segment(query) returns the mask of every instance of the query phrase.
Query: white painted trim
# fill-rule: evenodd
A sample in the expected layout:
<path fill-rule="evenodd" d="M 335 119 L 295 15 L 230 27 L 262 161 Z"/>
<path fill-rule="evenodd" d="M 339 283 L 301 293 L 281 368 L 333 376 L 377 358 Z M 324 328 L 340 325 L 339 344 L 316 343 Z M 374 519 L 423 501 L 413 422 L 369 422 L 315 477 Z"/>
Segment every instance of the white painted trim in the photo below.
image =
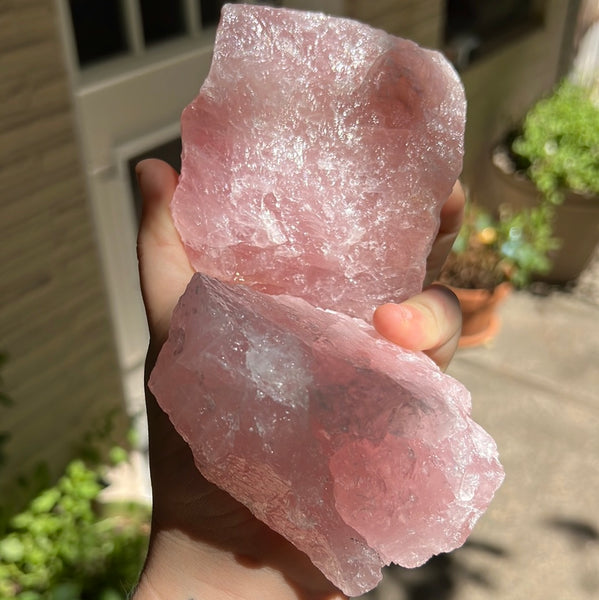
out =
<path fill-rule="evenodd" d="M 138 0 L 121 0 L 121 7 L 123 12 L 126 34 L 126 38 L 128 43 L 129 49 L 134 55 L 139 56 L 144 53 L 145 47 L 140 5 Z"/>
<path fill-rule="evenodd" d="M 201 17 L 196 0 L 184 0 L 184 11 L 187 28 L 187 32 L 193 37 L 197 37 L 201 30 Z"/>
<path fill-rule="evenodd" d="M 180 136 L 180 124 L 178 121 L 163 127 L 149 132 L 137 138 L 124 143 L 116 147 L 114 153 L 116 159 L 117 169 L 124 184 L 128 182 L 129 174 L 126 165 L 130 159 L 151 149 L 173 140 Z"/>
<path fill-rule="evenodd" d="M 57 19 L 61 37 L 63 41 L 63 49 L 70 80 L 72 84 L 76 81 L 78 70 L 79 72 L 76 44 L 72 26 L 69 7 L 67 6 L 68 0 L 54 0 L 55 4 Z"/>
<path fill-rule="evenodd" d="M 127 381 L 142 367 L 147 347 L 148 334 L 139 288 L 136 255 L 135 251 L 137 226 L 130 185 L 128 167 L 129 159 L 179 136 L 179 122 L 181 111 L 197 93 L 210 65 L 212 50 L 212 37 L 203 35 L 191 43 L 170 45 L 155 52 L 151 50 L 131 62 L 115 62 L 103 69 L 81 73 L 74 80 L 74 100 L 92 211 L 103 266 L 123 381 Z M 135 406 L 135 396 L 130 385 L 126 387 L 129 405 Z M 134 67 L 123 70 L 116 69 L 125 64 Z"/>
<path fill-rule="evenodd" d="M 94 175 L 88 178 L 91 197 L 91 203 L 100 253 L 102 259 L 121 370 L 126 372 L 142 364 L 147 346 L 148 336 L 139 287 L 136 254 L 136 233 L 137 227 L 128 184 L 123 185 L 123 181 L 112 172 Z"/>

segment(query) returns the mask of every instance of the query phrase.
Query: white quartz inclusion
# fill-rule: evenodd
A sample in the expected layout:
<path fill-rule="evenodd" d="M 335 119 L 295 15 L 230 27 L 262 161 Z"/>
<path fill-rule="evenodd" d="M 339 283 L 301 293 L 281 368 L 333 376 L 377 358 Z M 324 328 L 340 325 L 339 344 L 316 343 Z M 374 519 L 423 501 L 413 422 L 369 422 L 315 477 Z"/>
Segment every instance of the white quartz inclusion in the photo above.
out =
<path fill-rule="evenodd" d="M 261 335 L 255 333 L 248 335 L 249 347 L 245 355 L 245 365 L 249 371 L 251 380 L 255 383 L 257 390 L 277 402 L 292 408 L 306 408 L 308 401 L 307 390 L 312 380 L 310 372 L 310 366 L 305 359 L 306 353 L 300 346 L 296 337 L 279 333 L 275 336 Z"/>

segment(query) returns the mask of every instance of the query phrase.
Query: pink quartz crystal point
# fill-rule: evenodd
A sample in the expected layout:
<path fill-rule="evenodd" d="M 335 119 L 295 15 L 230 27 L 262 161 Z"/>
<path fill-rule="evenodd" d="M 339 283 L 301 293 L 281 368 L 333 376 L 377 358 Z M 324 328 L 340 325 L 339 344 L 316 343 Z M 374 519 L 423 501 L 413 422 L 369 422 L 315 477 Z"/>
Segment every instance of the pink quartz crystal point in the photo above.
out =
<path fill-rule="evenodd" d="M 170 333 L 150 380 L 150 388 L 184 439 L 190 444 L 199 471 L 248 507 L 260 519 L 307 554 L 324 575 L 348 595 L 358 595 L 373 588 L 381 578 L 381 566 L 393 562 L 410 567 L 419 566 L 434 554 L 460 547 L 504 478 L 494 441 L 470 417 L 470 397 L 463 385 L 441 372 L 427 356 L 405 350 L 377 336 L 364 321 L 317 308 L 298 298 L 267 295 L 242 285 L 228 285 L 196 273 L 174 312 Z"/>
<path fill-rule="evenodd" d="M 174 219 L 195 270 L 229 282 L 242 282 L 266 293 L 284 293 L 303 298 L 315 305 L 370 319 L 374 308 L 383 303 L 403 300 L 421 289 L 425 273 L 425 259 L 438 229 L 440 205 L 446 200 L 461 170 L 465 116 L 465 94 L 456 73 L 442 55 L 357 22 L 313 13 L 254 6 L 225 5 L 216 38 L 213 64 L 197 98 L 185 110 L 182 117 L 183 160 L 180 181 L 172 205 Z"/>

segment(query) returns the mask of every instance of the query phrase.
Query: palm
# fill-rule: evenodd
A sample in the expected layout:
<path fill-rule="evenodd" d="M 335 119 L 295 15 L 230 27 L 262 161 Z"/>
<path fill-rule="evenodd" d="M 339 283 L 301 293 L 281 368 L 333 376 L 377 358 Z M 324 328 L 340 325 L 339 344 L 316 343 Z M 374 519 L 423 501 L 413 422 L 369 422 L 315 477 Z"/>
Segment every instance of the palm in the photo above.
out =
<path fill-rule="evenodd" d="M 177 433 L 166 415 L 148 391 L 148 420 L 150 435 L 150 459 L 154 497 L 153 520 L 153 537 L 164 531 L 179 531 L 189 538 L 224 550 L 279 571 L 305 594 L 312 598 L 339 597 L 338 592 L 308 560 L 306 556 L 254 518 L 246 508 L 202 477 L 194 464 L 190 448 Z M 177 174 L 163 162 L 145 161 L 140 170 L 140 184 L 144 198 L 144 209 L 138 242 L 141 284 L 151 337 L 146 367 L 148 374 L 167 335 L 171 312 L 193 273 L 171 219 L 168 206 L 177 182 Z M 443 225 L 428 264 L 429 275 L 435 277 L 446 255 L 459 220 L 462 201 L 459 190 L 456 197 L 446 205 Z"/>

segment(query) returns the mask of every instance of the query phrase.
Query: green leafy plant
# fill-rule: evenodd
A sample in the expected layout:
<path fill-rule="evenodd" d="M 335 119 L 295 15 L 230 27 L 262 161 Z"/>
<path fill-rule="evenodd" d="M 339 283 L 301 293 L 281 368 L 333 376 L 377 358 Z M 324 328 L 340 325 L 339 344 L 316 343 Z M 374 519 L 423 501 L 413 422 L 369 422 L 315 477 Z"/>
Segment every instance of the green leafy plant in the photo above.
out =
<path fill-rule="evenodd" d="M 585 88 L 568 81 L 563 81 L 550 96 L 541 100 L 531 108 L 524 121 L 521 132 L 515 138 L 511 147 L 516 163 L 525 170 L 528 176 L 542 193 L 547 202 L 554 205 L 562 202 L 564 190 L 572 190 L 584 194 L 599 194 L 599 109 L 591 99 L 590 91 Z"/>
<path fill-rule="evenodd" d="M 48 487 L 50 477 L 47 464 L 40 462 L 32 472 L 20 475 L 13 484 L 26 491 L 28 499 L 37 493 L 26 509 L 16 514 L 12 503 L 0 502 L 0 598 L 24 600 L 124 600 L 136 582 L 147 547 L 149 507 L 133 503 L 104 503 L 100 501 L 100 492 L 105 486 L 102 476 L 106 468 L 99 462 L 107 458 L 114 465 L 127 459 L 127 451 L 118 446 L 106 451 L 106 441 L 113 437 L 115 414 L 110 412 L 98 424 L 97 429 L 85 435 L 77 453 L 86 460 L 77 459 L 69 464 L 64 474 L 55 485 Z M 5 391 L 4 382 L 0 372 L 0 409 L 14 407 L 14 402 Z M 4 445 L 9 438 L 9 432 L 0 431 L 0 470 L 4 464 Z M 6 355 L 0 352 L 0 371 L 6 362 Z"/>
<path fill-rule="evenodd" d="M 147 545 L 148 508 L 133 504 L 121 505 L 104 505 L 97 500 L 103 485 L 100 470 L 88 468 L 82 460 L 75 460 L 68 467 L 63 477 L 53 486 L 40 493 L 25 510 L 12 518 L 4 535 L 0 540 L 0 597 L 22 600 L 124 600 L 136 581 Z"/>
<path fill-rule="evenodd" d="M 466 208 L 464 222 L 440 276 L 442 282 L 457 288 L 478 288 L 491 290 L 506 280 L 518 288 L 528 284 L 534 274 L 547 272 L 551 265 L 548 255 L 549 251 L 557 247 L 558 243 L 552 234 L 550 207 L 543 205 L 536 208 L 516 211 L 508 206 L 503 206 L 497 219 L 474 203 L 468 202 Z"/>

